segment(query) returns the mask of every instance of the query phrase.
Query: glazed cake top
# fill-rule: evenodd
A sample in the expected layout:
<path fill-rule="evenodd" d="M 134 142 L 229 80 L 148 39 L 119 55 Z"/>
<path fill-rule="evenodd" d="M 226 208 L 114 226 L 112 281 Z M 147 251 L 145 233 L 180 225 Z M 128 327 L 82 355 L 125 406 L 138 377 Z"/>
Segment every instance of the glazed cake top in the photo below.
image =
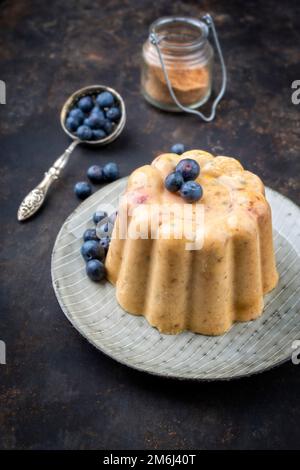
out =
<path fill-rule="evenodd" d="M 126 193 L 126 204 L 133 208 L 132 217 L 141 221 L 150 217 L 146 207 L 155 204 L 165 205 L 174 204 L 188 204 L 178 193 L 172 193 L 165 188 L 164 183 L 166 176 L 173 171 L 180 160 L 187 158 L 195 159 L 200 164 L 200 174 L 196 180 L 203 187 L 203 196 L 199 201 L 191 204 L 194 210 L 197 205 L 203 206 L 205 215 L 205 224 L 206 230 L 210 229 L 215 230 L 216 226 L 222 226 L 223 232 L 225 227 L 235 229 L 240 225 L 252 225 L 269 207 L 264 195 L 264 186 L 259 177 L 243 168 L 239 161 L 231 157 L 221 156 L 214 157 L 211 153 L 200 150 L 191 150 L 180 155 L 169 153 L 160 155 L 149 165 L 142 166 L 133 172 L 129 178 Z"/>

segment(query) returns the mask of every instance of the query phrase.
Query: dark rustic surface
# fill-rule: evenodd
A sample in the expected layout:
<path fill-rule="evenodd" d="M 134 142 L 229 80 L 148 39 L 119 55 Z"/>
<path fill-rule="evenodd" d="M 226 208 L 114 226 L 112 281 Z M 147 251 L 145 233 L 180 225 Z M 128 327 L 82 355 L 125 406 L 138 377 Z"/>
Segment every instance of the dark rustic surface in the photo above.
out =
<path fill-rule="evenodd" d="M 300 368 L 289 363 L 262 375 L 228 383 L 198 383 L 170 381 L 148 376 L 120 365 L 95 350 L 72 327 L 59 308 L 51 285 L 50 256 L 57 232 L 64 220 L 78 203 L 71 191 L 75 182 L 84 178 L 86 169 L 91 163 L 119 162 L 122 175 L 126 175 L 138 165 L 148 162 L 175 141 L 183 141 L 189 146 L 238 157 L 247 168 L 259 174 L 268 185 L 299 203 L 299 114 L 300 108 L 291 104 L 291 81 L 299 79 L 300 7 L 299 1 L 278 2 L 190 1 L 72 0 L 64 1 L 13 0 L 0 2 L 0 78 L 7 83 L 7 105 L 0 105 L 1 124 L 1 281 L 0 338 L 7 343 L 7 365 L 0 365 L 0 447 L 30 449 L 83 449 L 106 448 L 116 449 L 243 448 L 299 448 L 300 436 Z M 139 67 L 141 46 L 146 37 L 148 25 L 159 16 L 170 14 L 200 15 L 209 10 L 215 17 L 229 72 L 228 90 L 213 124 L 203 124 L 193 117 L 161 113 L 146 104 L 139 93 Z M 29 224 L 17 224 L 16 213 L 21 199 L 40 179 L 43 173 L 68 144 L 68 139 L 60 128 L 58 116 L 64 100 L 77 88 L 94 83 L 104 83 L 116 88 L 124 97 L 128 110 L 128 124 L 122 136 L 109 147 L 101 150 L 78 148 L 74 154 L 65 175 L 49 198 L 46 207 Z"/>

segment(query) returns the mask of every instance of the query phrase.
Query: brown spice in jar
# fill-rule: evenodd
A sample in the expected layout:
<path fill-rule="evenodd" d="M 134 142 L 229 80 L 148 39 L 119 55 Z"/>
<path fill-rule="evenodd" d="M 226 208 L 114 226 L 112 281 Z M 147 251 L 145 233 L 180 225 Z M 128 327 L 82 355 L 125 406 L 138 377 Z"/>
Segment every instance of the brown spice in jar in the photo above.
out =
<path fill-rule="evenodd" d="M 187 106 L 194 105 L 202 101 L 210 92 L 210 72 L 208 66 L 201 65 L 188 68 L 179 63 L 179 64 L 174 63 L 166 69 L 175 95 L 182 104 Z M 145 71 L 144 72 L 144 88 L 149 97 L 156 101 L 167 105 L 174 104 L 172 97 L 171 97 L 165 80 L 162 68 L 156 65 L 148 63 Z"/>

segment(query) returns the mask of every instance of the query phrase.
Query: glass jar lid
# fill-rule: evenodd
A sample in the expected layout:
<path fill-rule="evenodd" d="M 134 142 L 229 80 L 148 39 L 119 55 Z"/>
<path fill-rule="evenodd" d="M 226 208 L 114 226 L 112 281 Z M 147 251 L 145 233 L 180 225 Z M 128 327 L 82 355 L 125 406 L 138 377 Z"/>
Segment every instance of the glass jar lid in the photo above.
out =
<path fill-rule="evenodd" d="M 158 42 L 162 52 L 169 52 L 173 54 L 178 54 L 189 53 L 201 49 L 205 44 L 206 46 L 209 31 L 207 25 L 202 21 L 195 18 L 183 17 L 161 17 L 150 25 L 150 36 L 153 32 L 157 35 Z"/>

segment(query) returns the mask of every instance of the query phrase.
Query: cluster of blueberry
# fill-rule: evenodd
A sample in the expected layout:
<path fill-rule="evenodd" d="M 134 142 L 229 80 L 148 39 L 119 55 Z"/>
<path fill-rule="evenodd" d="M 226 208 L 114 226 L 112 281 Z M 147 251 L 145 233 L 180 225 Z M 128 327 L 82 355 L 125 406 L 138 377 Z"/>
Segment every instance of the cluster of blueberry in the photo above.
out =
<path fill-rule="evenodd" d="M 98 184 L 112 182 L 119 178 L 119 169 L 117 163 L 111 162 L 101 167 L 98 165 L 94 165 L 88 168 L 87 172 L 87 176 L 92 183 Z M 92 188 L 89 182 L 77 182 L 74 187 L 74 191 L 77 197 L 83 200 L 90 196 L 92 192 Z"/>
<path fill-rule="evenodd" d="M 103 280 L 105 277 L 105 269 L 104 262 L 109 247 L 111 236 L 116 218 L 117 212 L 114 213 L 108 217 L 107 213 L 103 211 L 98 211 L 94 213 L 93 218 L 96 228 L 88 229 L 84 231 L 83 238 L 84 243 L 81 248 L 81 253 L 86 263 L 86 271 L 89 278 L 96 282 Z"/>
<path fill-rule="evenodd" d="M 68 130 L 77 136 L 79 139 L 87 141 L 92 140 L 99 140 L 103 139 L 112 133 L 121 116 L 121 112 L 120 107 L 116 104 L 114 96 L 109 92 L 105 91 L 95 96 L 85 96 L 79 99 L 75 107 L 72 108 L 68 114 L 65 124 Z"/>
<path fill-rule="evenodd" d="M 198 177 L 200 173 L 200 167 L 197 161 L 193 159 L 187 158 L 180 161 L 177 165 L 174 172 L 170 173 L 165 180 L 165 187 L 171 192 L 175 192 L 179 191 L 180 194 L 186 201 L 191 203 L 197 201 L 201 198 L 203 194 L 203 190 L 200 184 L 194 181 Z M 171 152 L 176 153 L 180 155 L 185 151 L 184 145 L 179 143 L 171 146 Z"/>

